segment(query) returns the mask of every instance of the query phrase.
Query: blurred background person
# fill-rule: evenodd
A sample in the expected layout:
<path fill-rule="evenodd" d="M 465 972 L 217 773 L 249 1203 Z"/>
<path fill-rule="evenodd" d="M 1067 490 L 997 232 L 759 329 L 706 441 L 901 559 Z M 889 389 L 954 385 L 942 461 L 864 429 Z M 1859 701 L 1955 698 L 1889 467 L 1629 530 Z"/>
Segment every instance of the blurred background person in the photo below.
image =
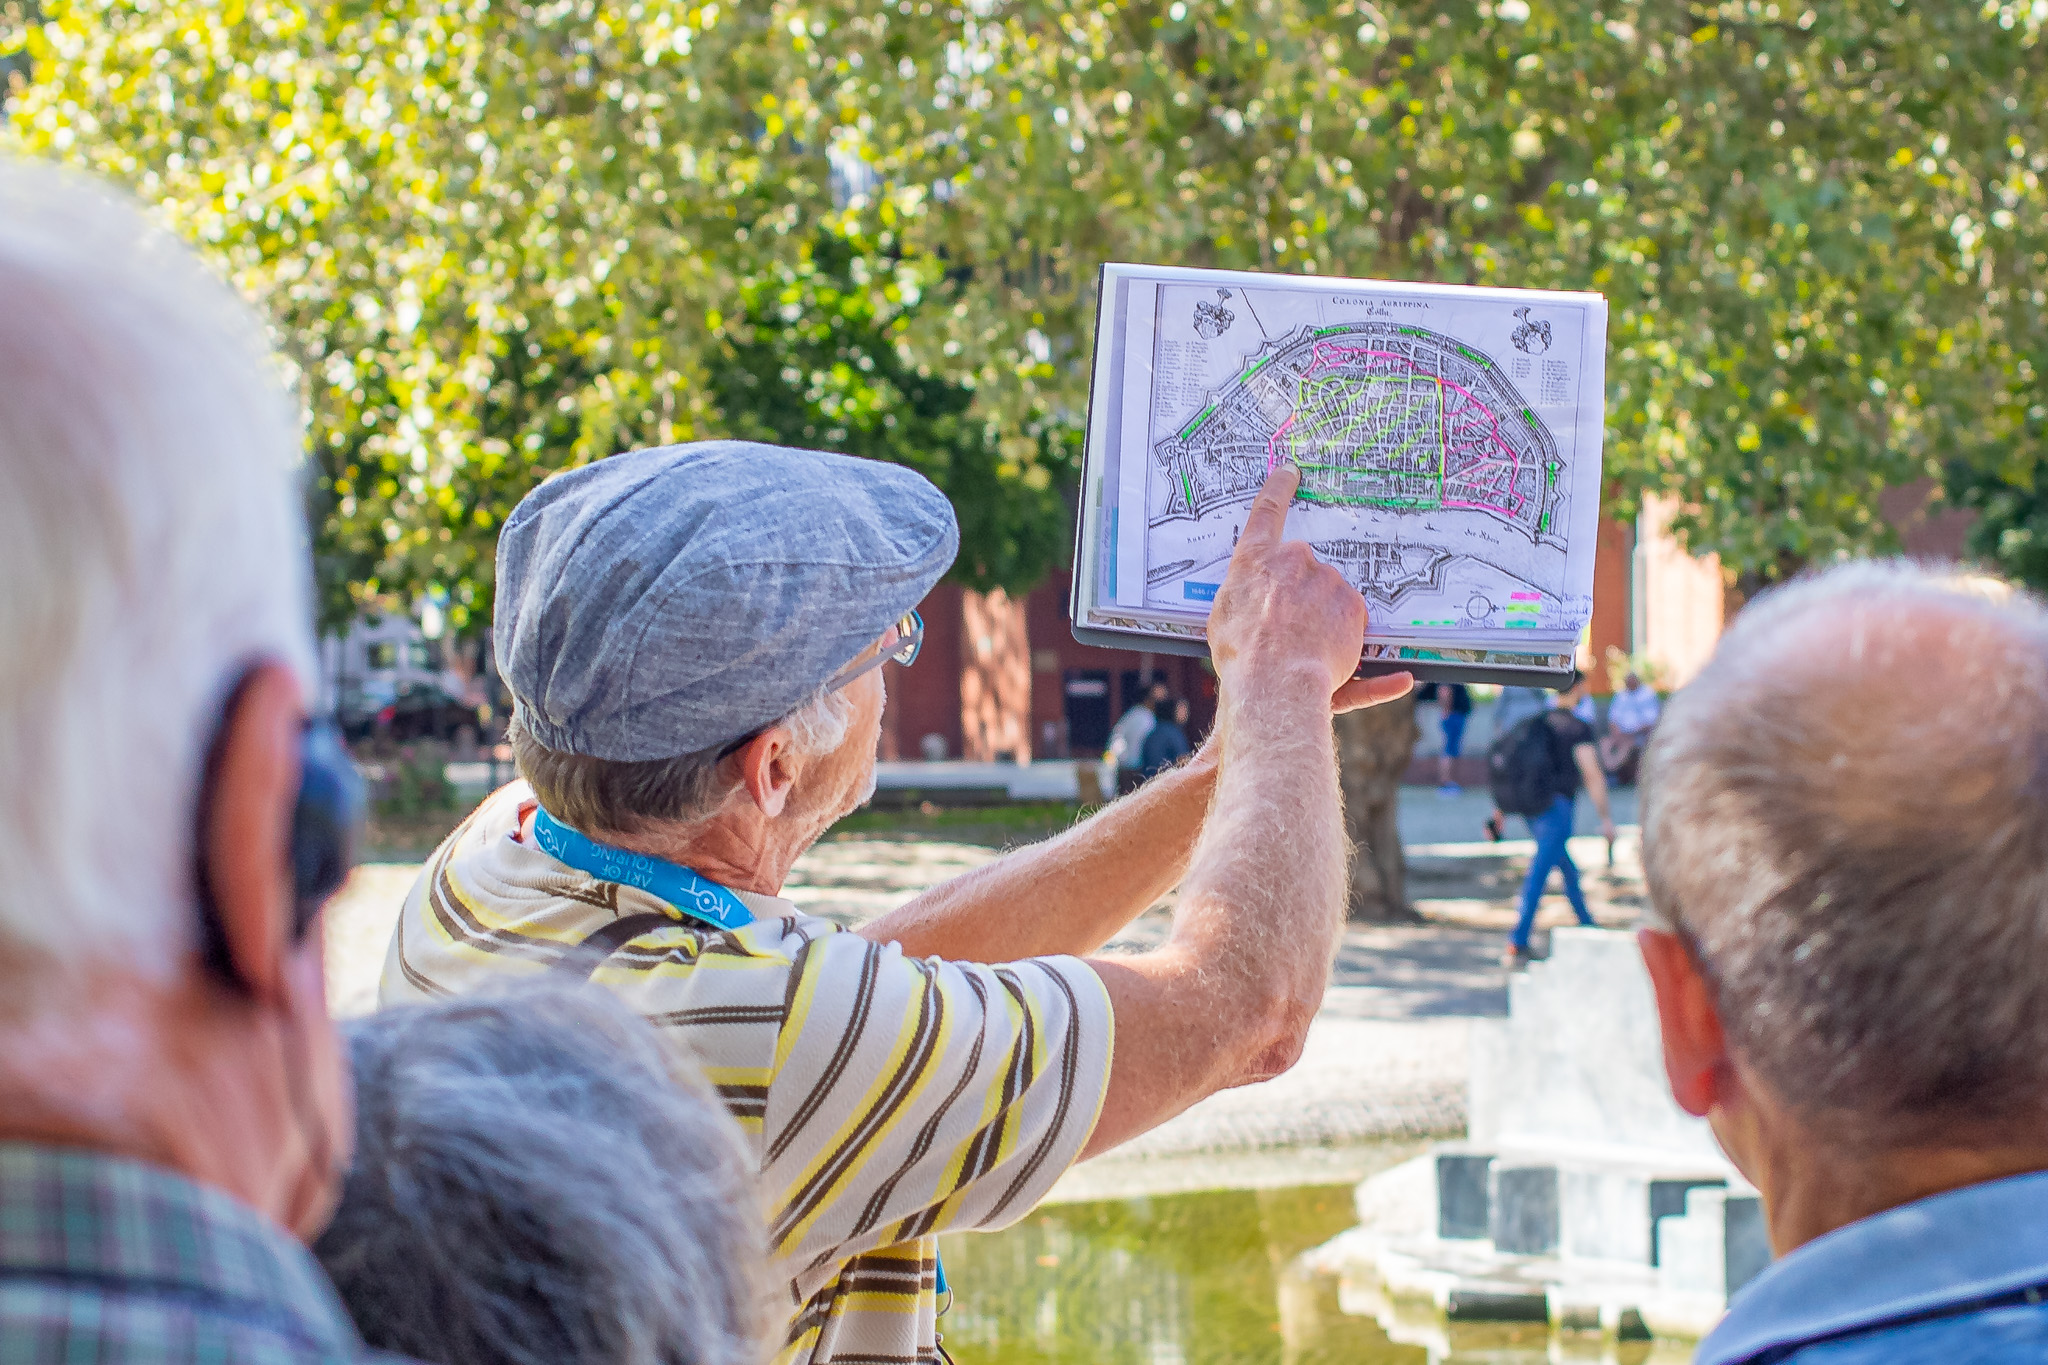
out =
<path fill-rule="evenodd" d="M 1550 690 L 1538 687 L 1505 685 L 1500 688 L 1491 717 L 1492 744 L 1499 745 L 1523 720 L 1541 715 L 1550 708 Z M 1497 805 L 1490 813 L 1483 826 L 1490 841 L 1498 842 L 1505 836 L 1505 813 Z"/>
<path fill-rule="evenodd" d="M 1638 674 L 1631 672 L 1625 676 L 1623 688 L 1610 699 L 1607 720 L 1607 731 L 1599 743 L 1602 766 L 1615 781 L 1625 785 L 1635 780 L 1639 758 L 1661 714 L 1661 703 L 1655 691 L 1644 683 Z"/>
<path fill-rule="evenodd" d="M 1505 685 L 1500 688 L 1491 718 L 1493 733 L 1497 736 L 1506 733 L 1522 720 L 1532 716 L 1540 715 L 1549 709 L 1552 695 L 1550 689 L 1530 686 Z"/>
<path fill-rule="evenodd" d="M 1584 674 L 1575 672 L 1570 686 L 1556 693 L 1551 708 L 1531 724 L 1524 741 L 1513 746 L 1515 772 L 1510 784 L 1525 794 L 1512 813 L 1524 814 L 1536 847 L 1521 893 L 1517 922 L 1502 961 L 1512 969 L 1527 964 L 1535 918 L 1551 871 L 1560 872 L 1566 897 L 1580 925 L 1594 925 L 1568 845 L 1574 828 L 1577 794 L 1583 784 L 1592 796 L 1604 837 L 1611 842 L 1616 834 L 1592 728 L 1577 716 L 1578 707 L 1591 695 Z"/>
<path fill-rule="evenodd" d="M 697 1070 L 628 1008 L 600 988 L 562 984 L 469 1000 L 390 1009 L 354 1022 L 346 1029 L 357 1094 L 356 1158 L 334 1220 L 314 1247 L 367 1342 L 441 1365 L 751 1365 L 763 1357 L 765 1226 L 737 1128 Z"/>
<path fill-rule="evenodd" d="M 1155 707 L 1156 723 L 1148 733 L 1141 748 L 1141 758 L 1144 778 L 1149 779 L 1180 762 L 1193 750 L 1185 729 L 1190 713 L 1189 703 L 1184 699 L 1162 699 Z"/>
<path fill-rule="evenodd" d="M 1442 683 L 1437 685 L 1436 699 L 1439 707 L 1439 724 L 1443 745 L 1439 761 L 1439 794 L 1447 798 L 1456 797 L 1462 790 L 1455 778 L 1455 766 L 1462 753 L 1462 741 L 1473 707 L 1470 690 L 1466 685 L 1457 683 Z"/>
<path fill-rule="evenodd" d="M 1118 795 L 1127 794 L 1143 782 L 1146 772 L 1143 751 L 1145 741 L 1157 723 L 1159 707 L 1168 700 L 1169 691 L 1165 681 L 1155 680 L 1147 688 L 1142 699 L 1130 707 L 1112 729 L 1106 755 L 1115 765 Z"/>
<path fill-rule="evenodd" d="M 8 851 L 0 891 L 0 1359 L 12 1361 L 348 1361 L 368 1356 L 301 1240 L 325 1224 L 350 1146 L 347 1084 L 325 1002 L 320 911 L 347 868 L 351 770 L 331 745 L 309 744 L 304 703 L 313 668 L 295 407 L 268 361 L 256 318 L 182 247 L 97 183 L 0 159 L 0 671 L 0 830 Z"/>

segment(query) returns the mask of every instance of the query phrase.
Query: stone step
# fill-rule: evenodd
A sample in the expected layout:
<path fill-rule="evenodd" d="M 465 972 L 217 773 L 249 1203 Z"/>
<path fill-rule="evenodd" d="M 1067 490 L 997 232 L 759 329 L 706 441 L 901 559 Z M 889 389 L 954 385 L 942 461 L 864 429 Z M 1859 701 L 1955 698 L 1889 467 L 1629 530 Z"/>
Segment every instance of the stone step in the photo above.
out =
<path fill-rule="evenodd" d="M 1553 931 L 1550 958 L 1532 965 L 1511 982 L 1509 1018 L 1475 1024 L 1470 1083 L 1470 1137 L 1486 1148 L 1561 1146 L 1620 1156 L 1679 1159 L 1682 1164 L 1730 1173 L 1705 1123 L 1682 1112 L 1671 1098 L 1663 1067 L 1654 1002 L 1633 933 L 1574 927 Z"/>
<path fill-rule="evenodd" d="M 1611 1161 L 1576 1155 L 1550 1156 L 1479 1151 L 1467 1143 L 1440 1148 L 1436 1155 L 1437 1237 L 1446 1240 L 1486 1240 L 1501 1254 L 1531 1256 L 1557 1255 L 1656 1267 L 1660 1261 L 1658 1229 L 1664 1220 L 1685 1215 L 1688 1192 L 1703 1188 L 1727 1189 L 1727 1175 L 1694 1167 Z"/>
<path fill-rule="evenodd" d="M 1444 1320 L 1534 1321 L 1539 1300 L 1552 1323 L 1599 1322 L 1604 1333 L 1647 1328 L 1661 1335 L 1696 1336 L 1713 1326 L 1731 1295 L 1770 1261 L 1760 1202 L 1721 1152 L 1704 1122 L 1681 1111 L 1667 1089 L 1652 991 L 1633 934 L 1572 927 L 1554 932 L 1549 957 L 1512 981 L 1507 1019 L 1473 1023 L 1466 1140 L 1439 1145 L 1426 1172 L 1431 1199 L 1417 1217 L 1377 1234 L 1367 1222 L 1350 1244 L 1354 1259 L 1369 1259 L 1392 1296 L 1426 1297 Z M 1369 1183 L 1358 1192 L 1362 1211 L 1384 1200 L 1368 1195 Z"/>
<path fill-rule="evenodd" d="M 1674 1292 L 1719 1296 L 1725 1300 L 1770 1264 L 1771 1252 L 1760 1200 L 1753 1191 L 1699 1187 L 1686 1192 L 1682 1214 L 1660 1220 L 1657 1231 L 1661 1287 Z"/>

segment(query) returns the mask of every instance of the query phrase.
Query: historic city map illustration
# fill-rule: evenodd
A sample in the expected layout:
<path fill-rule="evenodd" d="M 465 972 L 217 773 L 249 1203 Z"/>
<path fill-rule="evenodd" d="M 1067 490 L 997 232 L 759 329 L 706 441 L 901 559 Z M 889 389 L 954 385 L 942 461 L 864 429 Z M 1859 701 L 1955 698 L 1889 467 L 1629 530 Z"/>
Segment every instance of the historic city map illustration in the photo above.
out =
<path fill-rule="evenodd" d="M 1098 340 L 1097 405 L 1112 387 L 1114 409 L 1091 417 L 1091 471 L 1099 436 L 1115 439 L 1101 460 L 1113 514 L 1101 535 L 1097 611 L 1133 622 L 1199 619 L 1215 596 L 1247 506 L 1275 464 L 1291 460 L 1303 474 L 1287 530 L 1352 580 L 1369 603 L 1372 640 L 1544 654 L 1570 649 L 1590 615 L 1604 386 L 1604 303 L 1597 296 L 1110 266 L 1104 287 L 1119 289 L 1121 336 Z M 1099 348 L 1122 347 L 1107 367 Z M 1105 331 L 1118 319 L 1105 302 Z"/>

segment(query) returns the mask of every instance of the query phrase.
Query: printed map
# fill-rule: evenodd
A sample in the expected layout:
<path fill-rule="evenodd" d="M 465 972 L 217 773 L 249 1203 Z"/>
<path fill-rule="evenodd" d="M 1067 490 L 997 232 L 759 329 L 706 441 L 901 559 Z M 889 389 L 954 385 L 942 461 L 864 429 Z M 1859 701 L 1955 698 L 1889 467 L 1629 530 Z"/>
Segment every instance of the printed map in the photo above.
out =
<path fill-rule="evenodd" d="M 1562 495 L 1557 480 L 1564 467 L 1550 433 L 1490 359 L 1426 329 L 1371 322 L 1305 329 L 1274 354 L 1256 357 L 1232 385 L 1156 451 L 1169 476 L 1166 516 L 1204 516 L 1222 506 L 1249 500 L 1278 459 L 1291 459 L 1304 471 L 1299 500 L 1320 505 L 1423 509 L 1463 508 L 1492 514 L 1538 538 L 1547 533 Z"/>
<path fill-rule="evenodd" d="M 1373 610 L 1374 632 L 1471 638 L 1503 630 L 1527 631 L 1531 650 L 1573 637 L 1590 615 L 1593 518 L 1597 515 L 1601 370 L 1582 361 L 1583 341 L 1605 321 L 1577 297 L 1420 286 L 1382 298 L 1297 278 L 1267 288 L 1161 282 L 1127 342 L 1146 345 L 1145 467 L 1122 472 L 1126 505 L 1142 492 L 1143 544 L 1123 547 L 1125 565 L 1143 561 L 1142 596 L 1116 594 L 1127 607 L 1186 613 L 1212 601 L 1248 504 L 1276 462 L 1291 459 L 1304 474 L 1288 528 L 1357 585 Z M 1575 301 L 1576 307 L 1531 305 L 1531 297 Z"/>

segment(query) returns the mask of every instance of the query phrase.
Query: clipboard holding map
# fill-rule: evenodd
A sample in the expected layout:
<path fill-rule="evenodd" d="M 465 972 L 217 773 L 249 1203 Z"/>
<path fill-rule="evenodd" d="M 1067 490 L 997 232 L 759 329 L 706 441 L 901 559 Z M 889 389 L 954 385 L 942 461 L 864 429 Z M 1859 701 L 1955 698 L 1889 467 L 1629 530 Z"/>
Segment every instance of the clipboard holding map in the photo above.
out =
<path fill-rule="evenodd" d="M 1205 622 L 1249 504 L 1275 462 L 1293 460 L 1303 475 L 1285 530 L 1347 576 L 1367 600 L 1369 623 L 1361 673 L 1408 671 L 1424 679 L 1558 685 L 1568 678 L 1591 613 L 1601 474 L 1606 306 L 1599 294 L 1402 283 L 1109 263 L 1101 270 L 1071 611 L 1076 640 L 1119 649 L 1206 655 Z"/>

